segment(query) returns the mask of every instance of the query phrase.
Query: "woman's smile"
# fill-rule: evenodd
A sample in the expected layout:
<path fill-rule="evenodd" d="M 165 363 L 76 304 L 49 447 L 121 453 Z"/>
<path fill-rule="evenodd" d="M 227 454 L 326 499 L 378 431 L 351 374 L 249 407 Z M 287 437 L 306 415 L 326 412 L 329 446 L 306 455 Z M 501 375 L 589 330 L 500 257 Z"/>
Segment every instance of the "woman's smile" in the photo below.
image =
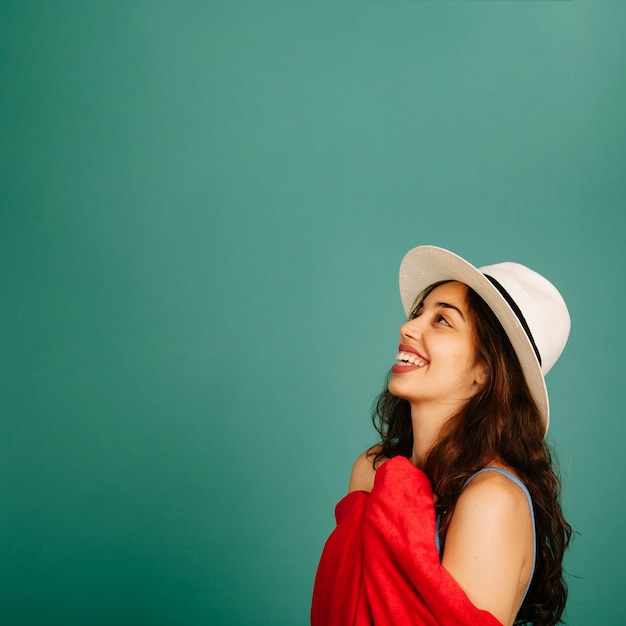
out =
<path fill-rule="evenodd" d="M 404 373 L 418 369 L 428 364 L 430 362 L 415 349 L 411 346 L 407 344 L 400 344 L 398 348 L 399 352 L 396 356 L 397 363 L 392 367 L 392 373 Z"/>

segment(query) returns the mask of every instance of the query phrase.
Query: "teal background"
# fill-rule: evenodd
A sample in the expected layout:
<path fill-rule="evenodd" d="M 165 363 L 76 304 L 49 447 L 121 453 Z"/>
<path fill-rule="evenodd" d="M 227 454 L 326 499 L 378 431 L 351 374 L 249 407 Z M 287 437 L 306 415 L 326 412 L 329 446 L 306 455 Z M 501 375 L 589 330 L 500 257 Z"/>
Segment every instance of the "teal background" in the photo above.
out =
<path fill-rule="evenodd" d="M 317 559 L 333 523 L 333 506 L 345 491 L 352 460 L 375 439 L 368 412 L 393 358 L 402 314 L 397 287 L 398 264 L 406 249 L 425 242 L 447 247 L 478 264 L 518 260 L 551 277 L 566 297 L 573 321 L 570 343 L 548 378 L 552 408 L 550 437 L 562 466 L 566 515 L 579 533 L 567 558 L 570 588 L 567 621 L 576 626 L 625 624 L 624 371 L 624 226 L 626 99 L 626 4 L 619 0 L 556 1 L 252 2 L 0 2 L 0 364 L 0 624 L 13 625 L 305 625 Z"/>

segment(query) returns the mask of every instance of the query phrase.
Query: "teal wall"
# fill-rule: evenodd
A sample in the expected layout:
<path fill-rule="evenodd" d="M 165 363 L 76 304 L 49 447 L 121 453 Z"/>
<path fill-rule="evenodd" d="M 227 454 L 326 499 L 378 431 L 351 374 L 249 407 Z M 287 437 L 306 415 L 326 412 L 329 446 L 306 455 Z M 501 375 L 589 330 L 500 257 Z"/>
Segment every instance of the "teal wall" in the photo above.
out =
<path fill-rule="evenodd" d="M 0 2 L 0 623 L 10 626 L 148 625 L 153 626 L 290 626 L 307 624 L 311 585 L 323 542 L 333 525 L 333 506 L 344 493 L 352 460 L 375 439 L 368 411 L 394 355 L 402 314 L 397 287 L 398 264 L 406 249 L 425 242 L 447 247 L 480 264 L 519 260 L 548 275 L 565 294 L 574 321 L 570 343 L 548 379 L 553 412 L 550 435 L 564 471 L 564 510 L 579 533 L 567 560 L 571 593 L 567 617 L 572 626 L 625 624 L 625 528 L 624 309 L 626 151 L 626 4 L 621 0 L 540 1 L 266 2 L 66 1 Z"/>

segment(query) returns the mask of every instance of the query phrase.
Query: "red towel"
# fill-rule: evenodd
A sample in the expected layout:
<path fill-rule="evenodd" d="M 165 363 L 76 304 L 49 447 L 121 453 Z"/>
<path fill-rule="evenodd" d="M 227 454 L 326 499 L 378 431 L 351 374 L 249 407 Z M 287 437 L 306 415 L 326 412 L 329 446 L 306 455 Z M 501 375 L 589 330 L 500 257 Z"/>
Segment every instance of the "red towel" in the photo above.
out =
<path fill-rule="evenodd" d="M 425 474 L 404 457 L 393 457 L 377 470 L 372 492 L 356 491 L 347 495 L 338 503 L 335 511 L 337 526 L 326 542 L 320 561 L 314 585 L 310 626 L 503 626 L 490 612 L 476 608 L 451 576 L 441 565 L 435 543 L 436 523 L 431 486 Z"/>

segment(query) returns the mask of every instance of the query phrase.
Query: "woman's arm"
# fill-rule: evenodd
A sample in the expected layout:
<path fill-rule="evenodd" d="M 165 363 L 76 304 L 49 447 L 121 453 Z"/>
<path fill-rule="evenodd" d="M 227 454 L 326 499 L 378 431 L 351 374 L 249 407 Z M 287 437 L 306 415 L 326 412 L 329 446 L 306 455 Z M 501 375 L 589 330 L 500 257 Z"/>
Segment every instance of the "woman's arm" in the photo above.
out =
<path fill-rule="evenodd" d="M 485 472 L 475 477 L 458 498 L 446 536 L 442 564 L 468 596 L 474 605 L 490 612 L 504 624 L 512 625 L 532 571 L 533 557 L 533 536 L 531 515 L 526 497 L 520 488 L 508 479 L 495 472 Z"/>

